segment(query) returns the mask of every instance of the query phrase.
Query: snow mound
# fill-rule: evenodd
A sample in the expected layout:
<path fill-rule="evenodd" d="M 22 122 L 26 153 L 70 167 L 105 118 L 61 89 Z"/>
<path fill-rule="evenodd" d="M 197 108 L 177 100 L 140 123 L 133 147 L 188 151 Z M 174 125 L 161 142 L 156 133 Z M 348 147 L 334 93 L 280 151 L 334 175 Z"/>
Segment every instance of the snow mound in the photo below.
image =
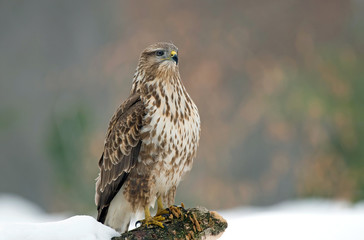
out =
<path fill-rule="evenodd" d="M 233 239 L 256 240 L 276 239 L 283 240 L 305 240 L 309 239 L 314 240 L 364 240 L 364 203 L 353 205 L 346 202 L 323 200 L 300 200 L 283 203 L 274 206 L 263 208 L 240 208 L 219 212 L 228 222 L 228 228 L 222 236 L 221 240 Z"/>
<path fill-rule="evenodd" d="M 0 240 L 47 240 L 51 239 L 58 240 L 67 240 L 71 239 L 80 240 L 105 240 L 120 235 L 116 231 L 98 222 L 92 216 L 75 216 L 65 219 L 68 214 L 48 214 L 45 212 L 38 206 L 18 196 L 10 194 L 0 194 Z"/>
<path fill-rule="evenodd" d="M 51 239 L 56 240 L 69 240 L 73 239 L 78 240 L 100 240 L 111 239 L 111 238 L 120 235 L 116 231 L 98 222 L 92 216 L 74 216 L 61 221 L 42 223 L 0 223 L 0 233 L 1 239 L 8 240 L 17 240 L 22 239 L 33 240 L 47 240 Z"/>

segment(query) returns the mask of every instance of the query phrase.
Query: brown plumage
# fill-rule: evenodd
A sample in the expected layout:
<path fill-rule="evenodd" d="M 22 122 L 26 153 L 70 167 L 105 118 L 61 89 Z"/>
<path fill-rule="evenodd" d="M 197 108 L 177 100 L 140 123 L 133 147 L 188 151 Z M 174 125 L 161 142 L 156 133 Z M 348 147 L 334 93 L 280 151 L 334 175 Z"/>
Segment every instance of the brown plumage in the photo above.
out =
<path fill-rule="evenodd" d="M 104 146 L 104 150 L 99 163 L 100 173 L 97 179 L 95 200 L 98 211 L 97 220 L 121 232 L 127 231 L 130 219 L 140 212 L 144 210 L 149 212 L 149 206 L 153 206 L 157 198 L 163 202 L 164 206 L 168 206 L 174 203 L 176 189 L 183 175 L 191 169 L 193 160 L 196 154 L 200 132 L 200 120 L 197 108 L 186 91 L 181 81 L 178 68 L 177 48 L 171 43 L 156 43 L 145 49 L 140 57 L 138 66 L 134 76 L 131 94 L 128 98 L 117 110 L 110 121 Z"/>

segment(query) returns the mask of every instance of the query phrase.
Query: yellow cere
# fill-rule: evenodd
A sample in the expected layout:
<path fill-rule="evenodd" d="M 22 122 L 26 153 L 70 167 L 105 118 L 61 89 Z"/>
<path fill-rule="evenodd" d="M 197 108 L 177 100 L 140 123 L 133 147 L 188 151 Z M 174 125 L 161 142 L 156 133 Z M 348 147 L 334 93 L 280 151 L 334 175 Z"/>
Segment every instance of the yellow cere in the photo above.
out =
<path fill-rule="evenodd" d="M 175 56 L 176 55 L 177 55 L 176 51 L 171 51 L 171 57 Z"/>

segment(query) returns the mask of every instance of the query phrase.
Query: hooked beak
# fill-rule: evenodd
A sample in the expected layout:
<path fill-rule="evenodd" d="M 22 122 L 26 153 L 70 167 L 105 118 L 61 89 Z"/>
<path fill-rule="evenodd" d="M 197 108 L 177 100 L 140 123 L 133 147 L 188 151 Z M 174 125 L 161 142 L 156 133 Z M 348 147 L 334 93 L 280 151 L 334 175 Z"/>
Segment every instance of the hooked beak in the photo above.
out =
<path fill-rule="evenodd" d="M 170 58 L 174 60 L 176 62 L 176 66 L 178 63 L 178 59 L 177 52 L 175 51 L 171 51 L 171 53 Z"/>

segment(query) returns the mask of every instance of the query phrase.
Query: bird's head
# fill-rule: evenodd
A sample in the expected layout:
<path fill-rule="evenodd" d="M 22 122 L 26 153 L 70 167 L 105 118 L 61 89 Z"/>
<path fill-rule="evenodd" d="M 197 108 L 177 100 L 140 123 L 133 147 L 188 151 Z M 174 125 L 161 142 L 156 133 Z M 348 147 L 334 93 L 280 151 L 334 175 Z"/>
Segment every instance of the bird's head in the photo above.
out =
<path fill-rule="evenodd" d="M 157 70 L 168 69 L 175 70 L 175 69 L 178 65 L 178 49 L 174 44 L 165 42 L 160 42 L 151 45 L 145 49 L 142 53 L 140 57 L 139 64 L 142 64 L 145 69 L 153 69 Z"/>
<path fill-rule="evenodd" d="M 132 92 L 140 91 L 140 88 L 145 87 L 148 85 L 152 85 L 158 82 L 163 84 L 170 83 L 174 84 L 180 81 L 180 78 L 178 66 L 178 48 L 171 43 L 161 42 L 150 45 L 144 50 L 141 55 L 139 61 L 133 80 Z"/>

